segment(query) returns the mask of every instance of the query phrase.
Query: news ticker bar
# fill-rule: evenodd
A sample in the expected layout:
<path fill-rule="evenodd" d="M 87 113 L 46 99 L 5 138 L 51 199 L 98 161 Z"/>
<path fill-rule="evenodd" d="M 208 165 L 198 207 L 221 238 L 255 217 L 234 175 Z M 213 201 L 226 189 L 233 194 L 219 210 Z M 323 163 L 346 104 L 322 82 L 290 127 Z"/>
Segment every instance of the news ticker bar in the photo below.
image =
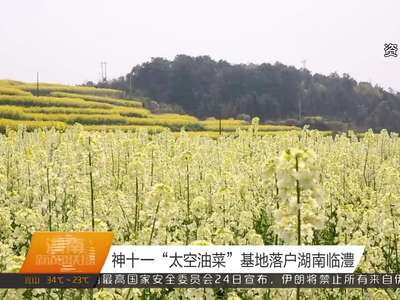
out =
<path fill-rule="evenodd" d="M 334 273 L 328 274 L 314 273 L 267 273 L 263 274 L 259 273 L 197 273 L 161 273 L 157 274 L 151 273 L 120 273 L 84 274 L 43 274 L 0 273 L 0 288 L 81 288 L 85 289 L 92 288 L 400 288 L 400 273 L 364 273 L 360 274 L 348 273 Z"/>

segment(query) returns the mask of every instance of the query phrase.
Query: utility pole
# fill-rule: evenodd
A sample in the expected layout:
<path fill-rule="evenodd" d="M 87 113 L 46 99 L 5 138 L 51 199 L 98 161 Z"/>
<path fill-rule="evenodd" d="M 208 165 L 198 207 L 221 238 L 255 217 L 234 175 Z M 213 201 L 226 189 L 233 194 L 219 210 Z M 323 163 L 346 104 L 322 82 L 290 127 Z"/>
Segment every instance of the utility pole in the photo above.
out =
<path fill-rule="evenodd" d="M 36 77 L 37 81 L 36 92 L 37 97 L 39 97 L 39 72 L 37 72 L 37 79 Z"/>
<path fill-rule="evenodd" d="M 103 62 L 102 60 L 101 65 L 101 81 L 105 82 L 106 80 L 107 82 L 107 62 Z"/>
<path fill-rule="evenodd" d="M 130 73 L 129 76 L 129 95 L 131 98 L 132 94 L 132 79 L 133 73 Z"/>
<path fill-rule="evenodd" d="M 304 94 L 304 91 L 305 83 L 303 79 L 300 86 L 300 94 L 298 98 L 298 120 L 301 121 L 302 117 L 302 102 Z M 302 70 L 305 71 L 306 69 L 306 59 L 303 59 L 301 62 L 303 67 Z"/>
<path fill-rule="evenodd" d="M 306 68 L 306 61 L 307 63 L 306 59 L 304 59 L 301 61 L 304 71 Z"/>
<path fill-rule="evenodd" d="M 104 62 L 105 68 L 105 72 L 104 81 L 107 81 L 107 62 Z"/>
<path fill-rule="evenodd" d="M 219 107 L 219 134 L 221 137 L 222 133 L 222 114 L 223 116 L 222 111 L 222 104 L 220 104 Z"/>

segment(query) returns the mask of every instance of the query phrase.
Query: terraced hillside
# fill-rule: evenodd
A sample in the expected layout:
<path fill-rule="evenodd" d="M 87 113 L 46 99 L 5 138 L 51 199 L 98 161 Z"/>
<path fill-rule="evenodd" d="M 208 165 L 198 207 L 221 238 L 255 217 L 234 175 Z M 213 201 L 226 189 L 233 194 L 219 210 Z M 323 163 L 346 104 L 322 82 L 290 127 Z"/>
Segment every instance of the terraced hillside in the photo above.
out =
<path fill-rule="evenodd" d="M 243 129 L 249 128 L 250 124 L 241 120 L 228 119 L 220 121 L 213 118 L 201 120 L 189 115 L 171 114 L 155 114 L 144 108 L 142 100 L 134 99 L 125 99 L 122 91 L 89 87 L 60 85 L 56 84 L 40 84 L 38 91 L 36 84 L 5 80 L 0 80 L 0 131 L 5 132 L 8 128 L 15 129 L 22 125 L 29 130 L 37 128 L 52 128 L 63 129 L 80 123 L 86 130 L 111 130 L 115 129 L 130 130 L 135 130 L 139 128 L 145 128 L 152 132 L 159 132 L 164 130 L 179 131 L 183 128 L 197 135 L 207 135 L 211 136 L 219 134 L 220 129 L 224 132 L 235 132 L 238 128 Z M 292 130 L 300 130 L 296 127 L 262 124 L 257 127 L 259 132 L 266 134 Z"/>

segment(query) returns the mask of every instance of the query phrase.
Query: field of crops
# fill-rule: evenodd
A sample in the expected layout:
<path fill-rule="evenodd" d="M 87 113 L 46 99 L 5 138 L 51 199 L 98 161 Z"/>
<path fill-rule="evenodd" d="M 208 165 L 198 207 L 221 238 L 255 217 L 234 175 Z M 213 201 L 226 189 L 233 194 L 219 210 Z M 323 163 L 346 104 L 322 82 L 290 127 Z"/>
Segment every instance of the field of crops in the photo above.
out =
<path fill-rule="evenodd" d="M 366 133 L 361 140 L 351 133 L 333 137 L 314 131 L 289 132 L 262 136 L 257 134 L 257 124 L 246 130 L 242 130 L 236 135 L 223 135 L 215 139 L 199 136 L 191 136 L 185 132 L 175 133 L 164 131 L 158 134 L 149 134 L 145 130 L 104 132 L 82 130 L 82 126 L 67 128 L 62 132 L 56 130 L 11 132 L 0 137 L 0 272 L 18 271 L 27 250 L 32 232 L 41 230 L 74 231 L 93 230 L 114 232 L 114 244 L 192 244 L 249 245 L 296 244 L 299 232 L 302 244 L 354 244 L 367 246 L 357 272 L 400 272 L 398 239 L 400 208 L 400 168 L 400 138 L 396 135 Z M 294 299 L 297 290 L 283 289 L 229 289 L 225 290 L 209 289 L 110 289 L 93 291 L 95 299 Z M 399 299 L 400 290 L 350 289 L 301 289 L 301 299 Z M 90 291 L 76 290 L 1 290 L 1 299 L 89 299 Z"/>
<path fill-rule="evenodd" d="M 136 99 L 125 99 L 122 91 L 89 87 L 48 84 L 40 84 L 38 93 L 36 84 L 30 84 L 14 81 L 0 80 L 0 132 L 5 133 L 7 128 L 16 129 L 20 126 L 25 126 L 29 131 L 38 128 L 49 128 L 53 125 L 58 129 L 64 129 L 77 124 L 82 124 L 86 130 L 112 130 L 119 129 L 127 131 L 133 131 L 139 128 L 145 128 L 152 132 L 159 132 L 163 130 L 178 132 L 184 127 L 186 131 L 197 132 L 197 136 L 203 133 L 209 136 L 215 136 L 220 132 L 234 132 L 238 129 L 246 129 L 251 125 L 243 121 L 230 119 L 221 121 L 221 129 L 219 120 L 214 119 L 200 120 L 193 116 L 176 114 L 155 114 L 143 107 L 143 101 Z M 270 132 L 300 130 L 298 127 L 288 126 L 260 125 L 259 132 Z"/>

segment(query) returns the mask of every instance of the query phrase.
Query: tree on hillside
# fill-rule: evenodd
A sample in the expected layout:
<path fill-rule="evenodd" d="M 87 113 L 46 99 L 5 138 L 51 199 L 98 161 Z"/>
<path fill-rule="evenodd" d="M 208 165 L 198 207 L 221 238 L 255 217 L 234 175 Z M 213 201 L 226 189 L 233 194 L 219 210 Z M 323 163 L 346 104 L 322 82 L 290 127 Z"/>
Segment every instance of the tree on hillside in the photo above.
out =
<path fill-rule="evenodd" d="M 400 125 L 397 118 L 400 113 L 400 94 L 386 91 L 379 87 L 363 82 L 357 83 L 350 75 L 333 73 L 327 76 L 319 74 L 311 74 L 307 69 L 298 69 L 278 62 L 274 64 L 231 64 L 222 60 L 216 61 L 207 56 L 192 57 L 185 55 L 177 55 L 173 61 L 162 58 L 153 58 L 148 62 L 135 66 L 128 75 L 100 85 L 130 91 L 133 83 L 136 94 L 148 97 L 162 103 L 179 105 L 188 113 L 201 117 L 217 116 L 226 117 L 234 117 L 240 114 L 260 117 L 262 121 L 293 119 L 310 116 L 319 116 L 324 119 L 350 123 L 358 128 L 389 128 L 393 130 L 400 130 Z"/>

